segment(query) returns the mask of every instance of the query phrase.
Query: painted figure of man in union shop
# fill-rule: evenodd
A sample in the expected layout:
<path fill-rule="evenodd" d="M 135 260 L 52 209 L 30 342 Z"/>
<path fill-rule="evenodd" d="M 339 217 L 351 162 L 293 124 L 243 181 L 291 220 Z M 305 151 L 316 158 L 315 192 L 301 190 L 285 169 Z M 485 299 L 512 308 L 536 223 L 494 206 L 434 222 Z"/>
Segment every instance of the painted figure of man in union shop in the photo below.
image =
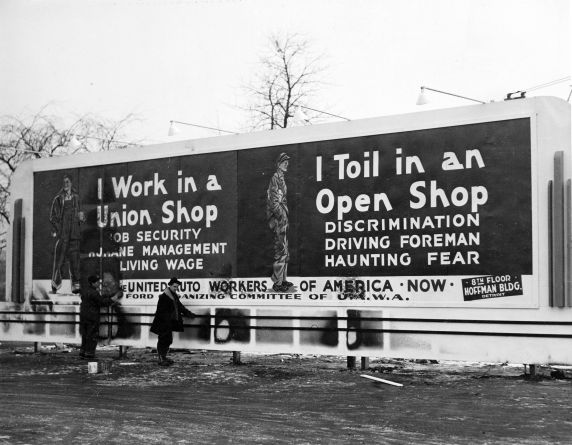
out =
<path fill-rule="evenodd" d="M 276 164 L 276 170 L 271 179 L 267 191 L 267 199 L 266 214 L 269 226 L 273 232 L 274 248 L 274 256 L 272 280 L 274 284 L 272 289 L 276 292 L 285 292 L 292 287 L 293 283 L 287 281 L 287 273 L 289 257 L 288 236 L 289 221 L 287 199 L 287 188 L 284 176 L 288 169 L 289 161 L 290 157 L 285 153 L 281 153 L 277 159 Z"/>
<path fill-rule="evenodd" d="M 63 179 L 63 186 L 52 201 L 50 213 L 50 221 L 53 227 L 52 235 L 55 239 L 54 247 L 51 289 L 54 294 L 61 288 L 66 263 L 68 265 L 71 293 L 80 293 L 80 253 L 81 225 L 85 220 L 84 214 L 81 210 L 79 195 L 73 187 L 71 175 L 65 175 Z"/>

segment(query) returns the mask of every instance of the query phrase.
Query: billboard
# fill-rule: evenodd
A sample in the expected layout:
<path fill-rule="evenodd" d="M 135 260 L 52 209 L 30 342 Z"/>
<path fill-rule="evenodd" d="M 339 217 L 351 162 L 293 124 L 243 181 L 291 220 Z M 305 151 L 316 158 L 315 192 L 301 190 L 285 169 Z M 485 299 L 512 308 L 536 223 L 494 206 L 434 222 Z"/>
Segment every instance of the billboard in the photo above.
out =
<path fill-rule="evenodd" d="M 528 306 L 535 303 L 530 291 L 533 272 L 532 251 L 532 215 L 530 119 L 526 118 L 467 125 L 231 151 L 38 172 L 34 174 L 33 276 L 36 286 L 51 294 L 73 292 L 90 273 L 110 273 L 125 290 L 125 303 L 155 303 L 165 280 L 174 275 L 185 281 L 182 299 L 232 303 L 297 305 L 346 301 L 366 307 L 388 304 L 421 305 L 460 305 L 475 304 Z"/>
<path fill-rule="evenodd" d="M 39 341 L 79 342 L 78 323 L 79 291 L 91 273 L 102 276 L 104 295 L 121 294 L 120 304 L 102 313 L 101 340 L 116 344 L 153 347 L 157 339 L 149 329 L 158 298 L 173 275 L 181 280 L 180 298 L 199 317 L 187 320 L 185 332 L 176 335 L 174 346 L 235 351 L 381 355 L 395 357 L 572 363 L 569 312 L 572 305 L 572 201 L 570 177 L 570 106 L 562 101 L 538 98 L 341 123 L 229 136 L 29 162 L 18 170 L 13 181 L 15 218 L 8 253 L 8 297 L 0 306 L 0 338 Z"/>

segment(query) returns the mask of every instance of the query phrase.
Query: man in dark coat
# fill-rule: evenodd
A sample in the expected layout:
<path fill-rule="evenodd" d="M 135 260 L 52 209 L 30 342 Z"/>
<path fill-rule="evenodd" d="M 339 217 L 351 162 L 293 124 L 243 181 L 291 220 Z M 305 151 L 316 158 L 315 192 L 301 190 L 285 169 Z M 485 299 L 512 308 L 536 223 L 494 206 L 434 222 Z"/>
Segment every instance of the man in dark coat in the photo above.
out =
<path fill-rule="evenodd" d="M 83 358 L 94 358 L 99 337 L 100 317 L 100 313 L 101 307 L 112 305 L 117 301 L 117 295 L 109 297 L 104 297 L 99 293 L 100 283 L 100 279 L 97 275 L 93 275 L 88 278 L 88 284 L 87 288 L 82 289 L 81 295 L 80 316 L 80 333 L 82 336 L 82 343 L 79 356 Z"/>
<path fill-rule="evenodd" d="M 150 331 L 158 335 L 157 348 L 159 366 L 166 366 L 170 365 L 174 362 L 166 356 L 173 341 L 173 331 L 180 332 L 184 331 L 183 320 L 183 316 L 188 317 L 195 317 L 196 315 L 184 307 L 180 301 L 177 292 L 182 283 L 175 277 L 169 281 L 167 289 L 159 297 L 156 312 L 151 326 Z"/>

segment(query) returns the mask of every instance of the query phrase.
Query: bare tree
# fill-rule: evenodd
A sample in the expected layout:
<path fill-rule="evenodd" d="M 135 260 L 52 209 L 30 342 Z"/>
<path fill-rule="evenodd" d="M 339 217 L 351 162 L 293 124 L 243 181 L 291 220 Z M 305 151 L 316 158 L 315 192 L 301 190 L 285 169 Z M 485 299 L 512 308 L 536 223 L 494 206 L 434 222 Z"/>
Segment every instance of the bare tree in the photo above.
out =
<path fill-rule="evenodd" d="M 252 98 L 252 105 L 247 109 L 251 113 L 253 129 L 265 129 L 286 128 L 292 121 L 295 116 L 308 122 L 312 121 L 316 117 L 314 112 L 308 106 L 308 102 L 314 98 L 318 86 L 322 83 L 319 78 L 325 69 L 322 65 L 323 55 L 313 55 L 309 41 L 296 34 L 289 34 L 285 36 L 273 35 L 269 38 L 268 50 L 260 59 L 260 73 L 246 88 Z M 303 110 L 311 110 L 305 115 Z"/>
<path fill-rule="evenodd" d="M 77 118 L 70 126 L 64 126 L 56 117 L 45 114 L 45 107 L 27 122 L 11 116 L 0 118 L 0 224 L 10 222 L 10 214 L 7 205 L 11 180 L 12 175 L 20 163 L 26 160 L 72 154 L 80 152 L 102 151 L 125 147 L 133 144 L 120 141 L 124 127 L 134 120 L 134 116 L 130 115 L 118 121 L 104 120 L 91 115 L 87 115 Z"/>

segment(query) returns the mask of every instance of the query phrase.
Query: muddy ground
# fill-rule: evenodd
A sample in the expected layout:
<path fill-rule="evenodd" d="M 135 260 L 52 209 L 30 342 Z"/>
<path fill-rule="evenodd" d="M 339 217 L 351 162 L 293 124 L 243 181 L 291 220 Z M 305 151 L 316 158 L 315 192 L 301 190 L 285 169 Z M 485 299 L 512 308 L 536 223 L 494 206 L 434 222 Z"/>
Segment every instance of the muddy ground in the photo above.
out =
<path fill-rule="evenodd" d="M 118 359 L 118 348 L 108 347 L 98 349 L 99 360 L 112 364 L 110 373 L 89 374 L 87 361 L 79 359 L 75 347 L 44 345 L 38 354 L 31 345 L 0 345 L 0 444 L 141 444 L 455 444 L 572 444 L 572 372 L 568 369 L 541 368 L 537 378 L 526 376 L 522 365 L 445 362 L 433 363 L 404 360 L 371 359 L 367 370 L 348 371 L 345 357 L 241 354 L 242 365 L 232 365 L 232 353 L 179 351 L 172 354 L 177 363 L 168 368 L 158 367 L 151 349 L 130 349 L 125 358 Z M 362 378 L 361 373 L 404 384 L 396 387 Z"/>

